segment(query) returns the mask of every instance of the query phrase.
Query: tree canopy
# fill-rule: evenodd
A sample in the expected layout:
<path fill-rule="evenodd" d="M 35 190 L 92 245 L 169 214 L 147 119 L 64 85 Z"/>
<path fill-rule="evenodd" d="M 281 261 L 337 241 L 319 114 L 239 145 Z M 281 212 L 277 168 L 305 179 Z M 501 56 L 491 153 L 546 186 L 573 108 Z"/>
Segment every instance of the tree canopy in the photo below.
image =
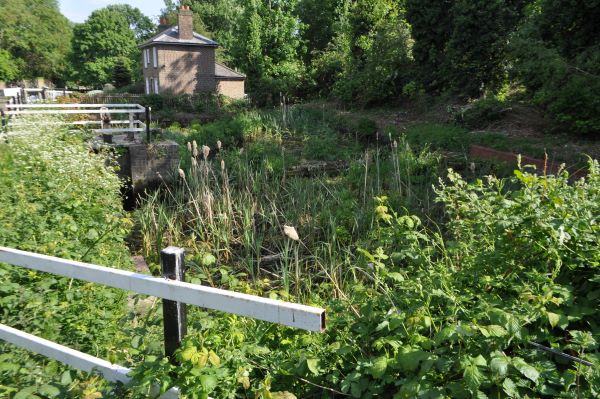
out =
<path fill-rule="evenodd" d="M 123 68 L 128 68 L 130 72 L 139 64 L 140 52 L 136 46 L 154 32 L 154 26 L 150 19 L 144 16 L 137 8 L 133 8 L 127 5 L 111 5 L 93 12 L 85 22 L 74 27 L 74 32 L 72 46 L 73 79 L 85 85 L 92 86 L 99 86 L 113 81 L 116 65 L 120 67 L 119 76 L 123 75 Z"/>
<path fill-rule="evenodd" d="M 0 0 L 0 80 L 10 80 L 44 77 L 62 80 L 68 67 L 68 56 L 72 34 L 70 22 L 60 13 L 57 0 Z"/>

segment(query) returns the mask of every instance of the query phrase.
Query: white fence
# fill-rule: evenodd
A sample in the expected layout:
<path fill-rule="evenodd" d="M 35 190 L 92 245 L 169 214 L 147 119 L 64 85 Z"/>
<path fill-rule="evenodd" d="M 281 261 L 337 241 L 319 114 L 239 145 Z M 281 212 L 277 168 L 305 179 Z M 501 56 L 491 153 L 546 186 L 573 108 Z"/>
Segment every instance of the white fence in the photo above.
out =
<path fill-rule="evenodd" d="M 40 104 L 27 104 L 11 103 L 6 105 L 7 111 L 3 113 L 10 118 L 28 115 L 71 115 L 75 114 L 90 115 L 99 115 L 128 114 L 128 120 L 112 120 L 102 121 L 100 118 L 86 121 L 54 122 L 64 124 L 92 126 L 99 125 L 99 128 L 92 128 L 93 132 L 110 134 L 121 133 L 134 133 L 147 131 L 147 127 L 149 110 L 138 104 Z M 10 119 L 10 126 L 21 126 L 29 122 Z M 139 118 L 140 114 L 145 116 L 146 122 L 142 122 Z M 128 127 L 123 127 L 119 125 L 125 125 Z"/>
<path fill-rule="evenodd" d="M 0 262 L 12 265 L 86 281 L 163 298 L 163 309 L 169 304 L 176 304 L 177 313 L 181 312 L 181 304 L 188 304 L 281 324 L 310 331 L 321 332 L 325 330 L 325 309 L 286 302 L 168 279 L 153 277 L 148 275 L 49 256 L 4 247 L 0 247 Z M 28 350 L 47 356 L 84 371 L 98 370 L 109 381 L 129 381 L 128 369 L 29 334 L 4 325 L 0 324 L 0 339 L 4 340 Z M 183 249 L 169 247 L 161 252 L 163 267 L 163 275 L 167 278 L 173 278 L 172 274 L 179 274 L 183 279 Z M 170 326 L 171 331 L 175 329 L 180 334 L 174 339 L 179 343 L 185 333 L 186 325 Z M 173 337 L 166 336 L 169 329 L 167 316 L 165 312 L 165 345 L 173 341 Z M 178 390 L 175 388 L 165 394 L 163 398 L 178 398 Z M 185 307 L 183 318 L 175 315 L 177 323 L 185 322 Z M 172 263 L 165 266 L 165 262 Z"/>

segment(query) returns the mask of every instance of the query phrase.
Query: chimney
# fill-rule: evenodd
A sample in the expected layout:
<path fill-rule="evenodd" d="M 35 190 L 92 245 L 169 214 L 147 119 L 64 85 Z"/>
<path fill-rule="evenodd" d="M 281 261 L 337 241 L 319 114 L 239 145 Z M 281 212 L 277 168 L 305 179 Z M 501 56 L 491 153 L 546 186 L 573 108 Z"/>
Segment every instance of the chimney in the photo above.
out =
<path fill-rule="evenodd" d="M 161 16 L 160 18 L 160 22 L 158 26 L 158 31 L 161 32 L 168 28 L 169 26 L 168 20 L 167 20 L 166 16 Z"/>
<path fill-rule="evenodd" d="M 181 6 L 181 7 L 178 13 L 178 22 L 179 40 L 193 40 L 193 19 L 192 12 L 189 6 Z"/>

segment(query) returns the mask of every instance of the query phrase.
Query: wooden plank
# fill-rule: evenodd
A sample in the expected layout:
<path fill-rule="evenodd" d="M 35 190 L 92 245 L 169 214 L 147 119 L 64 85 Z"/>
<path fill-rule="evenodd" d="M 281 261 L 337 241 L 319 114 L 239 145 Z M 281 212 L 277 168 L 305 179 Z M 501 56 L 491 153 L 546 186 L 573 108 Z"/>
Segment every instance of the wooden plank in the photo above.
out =
<path fill-rule="evenodd" d="M 131 379 L 128 375 L 132 369 L 113 364 L 107 361 L 30 334 L 2 324 L 0 324 L 0 339 L 22 348 L 53 359 L 77 369 L 87 372 L 97 371 L 106 379 L 112 382 L 117 382 L 128 383 Z M 179 390 L 173 387 L 159 398 L 164 399 L 175 399 L 179 397 Z"/>
<path fill-rule="evenodd" d="M 310 331 L 322 332 L 325 328 L 325 309 L 286 302 L 240 293 L 182 282 L 163 279 L 123 270 L 100 266 L 43 255 L 4 247 L 0 247 L 0 262 L 96 283 L 144 294 L 198 306 L 285 325 Z"/>

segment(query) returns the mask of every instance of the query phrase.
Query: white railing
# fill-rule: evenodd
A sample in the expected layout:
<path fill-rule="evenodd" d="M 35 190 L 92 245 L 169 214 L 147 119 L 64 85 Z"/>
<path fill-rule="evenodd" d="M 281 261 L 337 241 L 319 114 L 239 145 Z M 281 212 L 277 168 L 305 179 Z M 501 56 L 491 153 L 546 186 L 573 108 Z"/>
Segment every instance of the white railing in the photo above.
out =
<path fill-rule="evenodd" d="M 276 323 L 309 331 L 322 332 L 325 328 L 325 309 L 286 302 L 183 282 L 184 261 L 182 248 L 169 247 L 160 252 L 163 271 L 163 279 L 143 274 L 44 255 L 4 247 L 0 247 L 0 262 L 12 265 L 86 281 L 163 298 L 163 307 L 165 338 L 165 350 L 170 358 L 186 332 L 186 313 L 184 304 L 188 304 Z M 109 381 L 129 381 L 129 369 L 109 363 L 105 361 L 4 325 L 0 324 L 0 338 L 21 347 L 57 360 L 84 371 L 97 370 Z M 175 388 L 165 394 L 164 398 L 176 398 L 179 392 Z"/>
<path fill-rule="evenodd" d="M 75 114 L 90 115 L 126 114 L 129 116 L 127 120 L 112 120 L 105 122 L 98 120 L 53 122 L 57 124 L 86 125 L 100 125 L 100 128 L 90 129 L 97 133 L 131 133 L 147 131 L 147 125 L 149 116 L 149 110 L 141 105 L 137 104 L 56 104 L 52 103 L 40 104 L 22 104 L 14 102 L 6 105 L 7 111 L 3 113 L 10 118 L 28 115 L 71 115 Z M 31 124 L 30 122 L 17 119 L 10 119 L 10 126 L 21 126 Z M 140 114 L 145 115 L 146 122 L 142 122 L 138 116 Z M 123 124 L 127 125 L 127 127 L 116 127 Z"/>

